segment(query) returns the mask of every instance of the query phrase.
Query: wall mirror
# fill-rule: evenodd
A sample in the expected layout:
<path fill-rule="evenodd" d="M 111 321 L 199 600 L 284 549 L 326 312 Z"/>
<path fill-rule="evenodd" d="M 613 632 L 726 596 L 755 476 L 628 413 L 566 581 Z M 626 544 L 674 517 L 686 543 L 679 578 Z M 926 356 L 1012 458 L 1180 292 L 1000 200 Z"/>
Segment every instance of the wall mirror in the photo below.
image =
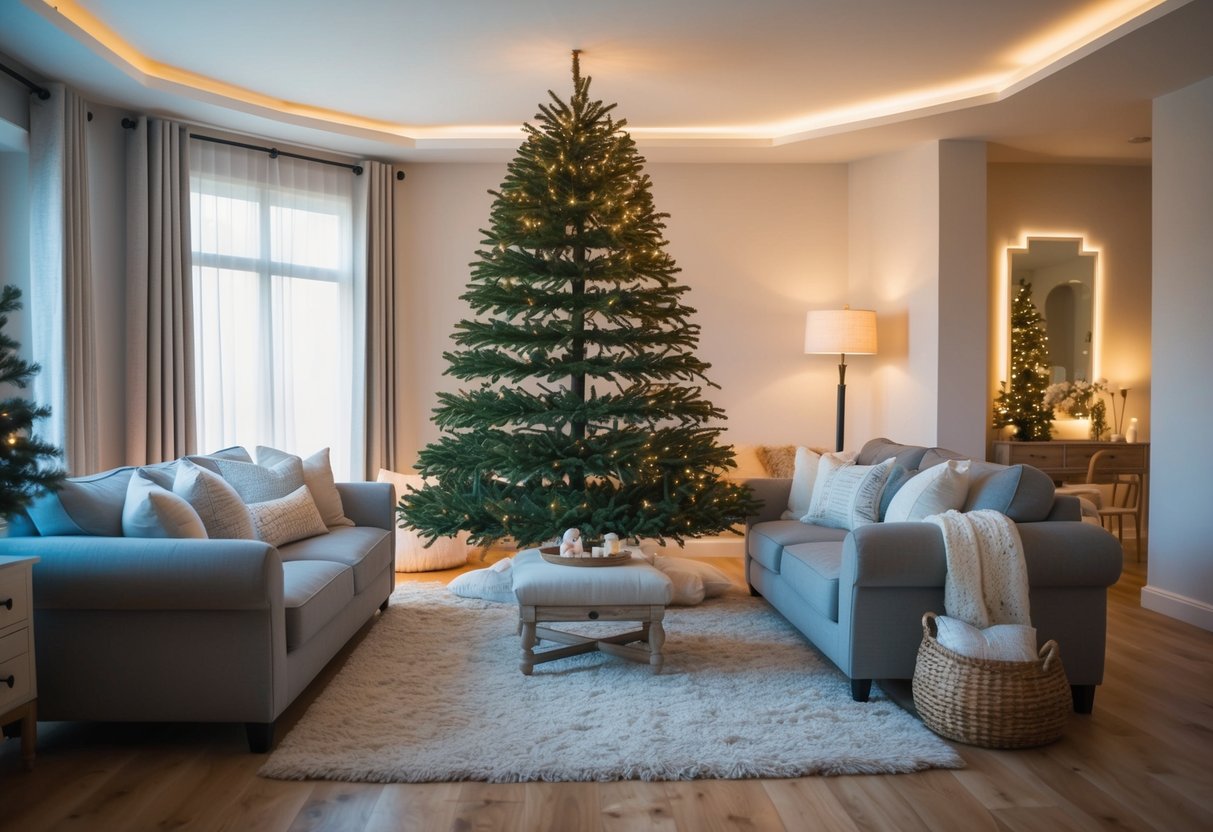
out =
<path fill-rule="evenodd" d="M 1022 280 L 1031 284 L 1033 301 L 1044 319 L 1049 349 L 1050 383 L 1093 379 L 1095 311 L 1096 252 L 1084 250 L 1082 238 L 1029 238 L 1026 248 L 1008 248 L 1010 288 L 1013 297 Z"/>

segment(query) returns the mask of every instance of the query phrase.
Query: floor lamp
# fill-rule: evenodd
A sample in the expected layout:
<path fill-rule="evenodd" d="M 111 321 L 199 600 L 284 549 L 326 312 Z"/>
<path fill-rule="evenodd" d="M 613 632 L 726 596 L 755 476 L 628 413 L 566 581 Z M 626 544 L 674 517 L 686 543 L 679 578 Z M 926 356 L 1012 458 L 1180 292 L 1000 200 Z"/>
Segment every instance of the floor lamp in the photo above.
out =
<path fill-rule="evenodd" d="M 837 397 L 836 451 L 843 451 L 845 412 L 845 375 L 847 354 L 875 354 L 877 350 L 876 316 L 873 310 L 853 310 L 846 306 L 840 310 L 811 310 L 807 313 L 804 348 L 805 354 L 839 354 L 840 358 Z"/>

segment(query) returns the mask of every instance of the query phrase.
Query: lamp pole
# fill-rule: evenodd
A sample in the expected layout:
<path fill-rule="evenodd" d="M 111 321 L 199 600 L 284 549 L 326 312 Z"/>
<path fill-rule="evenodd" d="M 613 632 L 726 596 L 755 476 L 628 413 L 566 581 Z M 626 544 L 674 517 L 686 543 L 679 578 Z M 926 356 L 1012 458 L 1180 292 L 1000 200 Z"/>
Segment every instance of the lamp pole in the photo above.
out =
<path fill-rule="evenodd" d="M 846 388 L 845 379 L 846 369 L 845 354 L 840 354 L 839 375 L 839 382 L 837 386 L 836 431 L 836 452 L 842 452 L 844 448 L 844 433 Z"/>

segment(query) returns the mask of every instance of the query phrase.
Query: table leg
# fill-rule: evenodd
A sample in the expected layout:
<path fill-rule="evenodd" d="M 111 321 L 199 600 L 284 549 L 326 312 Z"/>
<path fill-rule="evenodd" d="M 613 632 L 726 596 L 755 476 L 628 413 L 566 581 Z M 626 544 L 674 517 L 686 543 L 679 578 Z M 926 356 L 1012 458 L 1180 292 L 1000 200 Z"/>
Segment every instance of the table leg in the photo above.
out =
<path fill-rule="evenodd" d="M 534 663 L 534 648 L 537 642 L 536 633 L 536 623 L 533 619 L 528 621 L 524 619 L 521 623 L 521 642 L 522 652 L 520 668 L 524 675 L 532 675 Z"/>
<path fill-rule="evenodd" d="M 664 608 L 656 607 L 651 614 L 652 619 L 648 625 L 648 642 L 650 650 L 650 663 L 653 673 L 660 673 L 664 662 L 662 651 L 665 639 L 664 627 L 662 621 L 664 612 Z"/>

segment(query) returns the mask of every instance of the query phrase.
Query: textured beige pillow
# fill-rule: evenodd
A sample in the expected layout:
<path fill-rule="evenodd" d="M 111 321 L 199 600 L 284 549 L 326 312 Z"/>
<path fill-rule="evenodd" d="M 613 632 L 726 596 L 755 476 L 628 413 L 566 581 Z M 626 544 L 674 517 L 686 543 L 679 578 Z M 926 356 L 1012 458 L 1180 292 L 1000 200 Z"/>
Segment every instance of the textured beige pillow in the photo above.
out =
<path fill-rule="evenodd" d="M 205 539 L 208 535 L 202 520 L 187 500 L 163 487 L 141 470 L 134 470 L 129 481 L 122 516 L 123 536 L 147 538 L 182 538 Z"/>
<path fill-rule="evenodd" d="M 221 476 L 230 484 L 247 504 L 269 501 L 289 495 L 304 484 L 302 460 L 298 457 L 287 455 L 273 466 L 264 466 L 251 462 L 217 458 L 212 459 Z"/>
<path fill-rule="evenodd" d="M 317 508 L 327 526 L 353 526 L 353 522 L 345 516 L 342 501 L 336 485 L 331 465 L 329 448 L 325 448 L 301 461 L 302 474 Z M 264 446 L 257 446 L 256 451 L 257 461 L 261 466 L 272 467 L 288 459 L 300 458 L 280 450 Z"/>
<path fill-rule="evenodd" d="M 789 478 L 793 477 L 796 451 L 796 446 L 792 445 L 774 446 L 760 446 L 756 447 L 756 453 L 768 476 L 774 478 Z"/>
<path fill-rule="evenodd" d="M 282 498 L 250 504 L 248 508 L 257 537 L 263 541 L 277 547 L 290 542 L 329 533 L 306 485 L 300 485 L 294 492 Z"/>
<path fill-rule="evenodd" d="M 199 466 L 188 459 L 182 459 L 179 465 L 173 484 L 173 492 L 186 500 L 198 514 L 210 538 L 225 539 L 257 539 L 246 505 L 237 492 L 220 476 Z"/>

